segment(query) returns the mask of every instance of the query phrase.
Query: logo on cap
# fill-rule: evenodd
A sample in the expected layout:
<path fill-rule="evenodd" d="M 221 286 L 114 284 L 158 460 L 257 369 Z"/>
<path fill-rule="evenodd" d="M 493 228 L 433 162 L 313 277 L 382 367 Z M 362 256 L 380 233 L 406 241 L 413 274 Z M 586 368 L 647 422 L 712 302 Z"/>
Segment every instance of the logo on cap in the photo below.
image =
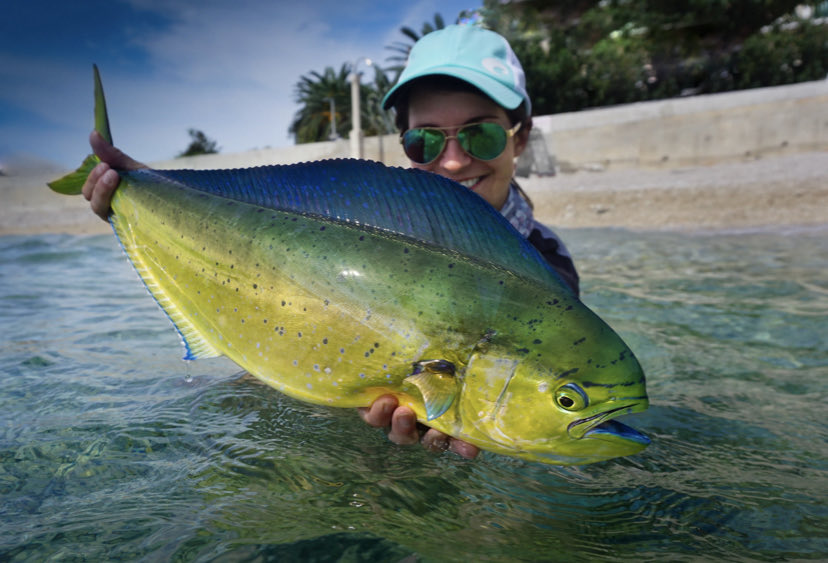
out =
<path fill-rule="evenodd" d="M 491 57 L 481 60 L 481 65 L 492 74 L 505 78 L 511 75 L 510 69 L 499 59 Z"/>

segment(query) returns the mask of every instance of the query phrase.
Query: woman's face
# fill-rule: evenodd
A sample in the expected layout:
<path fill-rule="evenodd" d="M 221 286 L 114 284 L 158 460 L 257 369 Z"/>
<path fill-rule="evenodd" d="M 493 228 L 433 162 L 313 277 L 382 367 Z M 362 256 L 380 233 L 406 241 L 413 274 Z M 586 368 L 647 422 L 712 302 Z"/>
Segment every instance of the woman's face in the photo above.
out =
<path fill-rule="evenodd" d="M 465 152 L 456 139 L 449 139 L 442 154 L 428 165 L 411 162 L 411 167 L 430 171 L 456 181 L 477 193 L 498 210 L 502 208 L 508 195 L 509 186 L 514 173 L 514 159 L 525 150 L 528 135 L 528 128 L 509 138 L 503 152 L 493 160 L 485 161 L 476 159 Z M 509 122 L 506 111 L 488 97 L 470 92 L 459 92 L 432 90 L 415 87 L 410 95 L 408 110 L 408 127 L 448 127 L 447 136 L 454 136 L 462 125 L 480 122 L 496 122 L 508 130 L 514 125 Z"/>

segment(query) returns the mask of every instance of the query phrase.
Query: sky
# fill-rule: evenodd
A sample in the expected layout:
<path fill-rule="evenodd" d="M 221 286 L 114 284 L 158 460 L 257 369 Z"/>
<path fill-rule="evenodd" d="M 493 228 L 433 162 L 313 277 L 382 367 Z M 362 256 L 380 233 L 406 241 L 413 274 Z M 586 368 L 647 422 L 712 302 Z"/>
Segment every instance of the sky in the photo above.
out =
<path fill-rule="evenodd" d="M 139 161 L 150 163 L 170 159 L 189 145 L 189 128 L 198 129 L 217 142 L 222 154 L 294 144 L 287 130 L 298 107 L 293 90 L 302 75 L 366 58 L 388 65 L 386 59 L 394 53 L 385 46 L 407 39 L 399 30 L 403 25 L 418 30 L 438 12 L 451 24 L 462 10 L 482 8 L 482 0 L 292 0 L 6 0 L 0 10 L 0 170 L 21 162 L 53 163 L 59 169 L 75 169 L 89 152 L 88 135 L 92 128 L 92 63 L 99 65 L 115 144 Z M 361 61 L 358 69 L 372 78 L 374 72 Z"/>

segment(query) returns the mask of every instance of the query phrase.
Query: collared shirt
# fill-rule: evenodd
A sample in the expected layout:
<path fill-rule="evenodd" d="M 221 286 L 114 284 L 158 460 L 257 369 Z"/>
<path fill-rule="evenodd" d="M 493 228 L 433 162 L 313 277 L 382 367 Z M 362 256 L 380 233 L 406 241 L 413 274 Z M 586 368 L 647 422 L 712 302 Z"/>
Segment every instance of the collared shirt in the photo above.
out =
<path fill-rule="evenodd" d="M 579 295 L 579 277 L 570 254 L 563 242 L 552 230 L 534 219 L 532 208 L 526 200 L 521 196 L 517 186 L 513 181 L 506 201 L 501 209 L 501 213 L 512 225 L 522 235 L 539 251 L 555 270 L 563 281 L 572 289 L 576 296 Z"/>

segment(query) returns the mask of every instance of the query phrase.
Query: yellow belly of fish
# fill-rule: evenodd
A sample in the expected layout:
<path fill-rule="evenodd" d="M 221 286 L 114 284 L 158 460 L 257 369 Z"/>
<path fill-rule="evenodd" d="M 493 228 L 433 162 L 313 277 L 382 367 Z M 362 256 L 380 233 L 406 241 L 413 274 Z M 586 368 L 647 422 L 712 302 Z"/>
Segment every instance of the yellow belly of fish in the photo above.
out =
<path fill-rule="evenodd" d="M 422 416 L 423 408 L 415 390 L 412 397 L 402 388 L 402 380 L 411 373 L 412 362 L 439 357 L 461 365 L 495 313 L 491 301 L 478 302 L 476 286 L 484 275 L 477 267 L 390 234 L 293 214 L 252 211 L 248 205 L 197 199 L 180 203 L 173 212 L 161 212 L 164 202 L 124 188 L 114 202 L 116 231 L 143 280 L 190 345 L 203 351 L 196 356 L 226 355 L 253 375 L 286 394 L 306 401 L 343 407 L 366 406 L 383 393 L 393 392 Z M 457 326 L 459 319 L 475 319 L 474 326 Z"/>

